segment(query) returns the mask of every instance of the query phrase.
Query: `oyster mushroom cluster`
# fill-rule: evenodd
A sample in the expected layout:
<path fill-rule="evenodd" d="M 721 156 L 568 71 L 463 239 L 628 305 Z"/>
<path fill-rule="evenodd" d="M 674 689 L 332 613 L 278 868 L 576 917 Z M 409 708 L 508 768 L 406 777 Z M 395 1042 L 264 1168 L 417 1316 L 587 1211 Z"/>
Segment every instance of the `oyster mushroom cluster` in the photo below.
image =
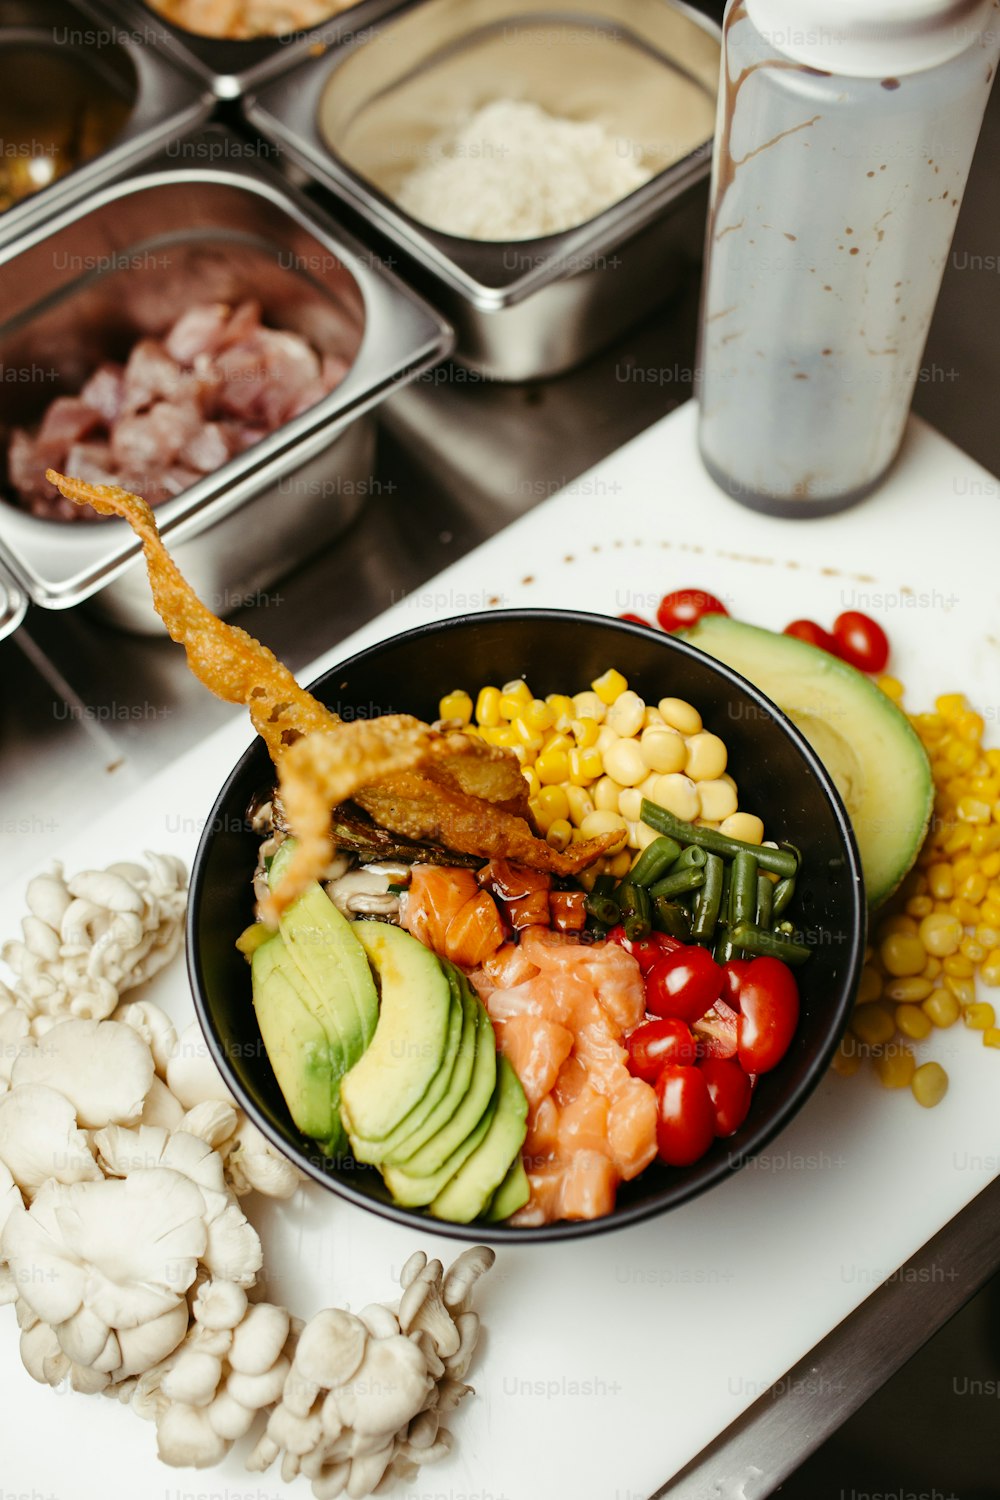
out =
<path fill-rule="evenodd" d="M 366 1307 L 358 1314 L 327 1308 L 307 1323 L 257 1296 L 262 1247 L 238 1200 L 252 1191 L 288 1199 L 302 1180 L 235 1105 L 195 1022 L 179 1035 L 166 1012 L 147 1000 L 119 1004 L 118 993 L 158 969 L 178 944 L 185 882 L 183 867 L 168 857 L 149 855 L 150 868 L 121 864 L 65 882 L 61 872 L 32 881 L 23 941 L 2 950 L 19 977 L 11 990 L 0 985 L 0 1303 L 14 1304 L 24 1367 L 38 1382 L 113 1396 L 156 1425 L 158 1456 L 169 1465 L 202 1468 L 216 1463 L 257 1423 L 265 1423 L 246 1464 L 264 1471 L 280 1456 L 283 1478 L 306 1475 L 318 1500 L 362 1496 L 448 1453 L 452 1440 L 441 1421 L 471 1388 L 464 1381 L 478 1338 L 480 1320 L 470 1307 L 473 1285 L 495 1258 L 485 1246 L 467 1250 L 448 1271 L 419 1251 L 403 1266 L 399 1303 Z M 78 918 L 88 936 L 90 959 L 68 952 Z M 143 911 L 128 909 L 125 888 L 142 893 Z"/>

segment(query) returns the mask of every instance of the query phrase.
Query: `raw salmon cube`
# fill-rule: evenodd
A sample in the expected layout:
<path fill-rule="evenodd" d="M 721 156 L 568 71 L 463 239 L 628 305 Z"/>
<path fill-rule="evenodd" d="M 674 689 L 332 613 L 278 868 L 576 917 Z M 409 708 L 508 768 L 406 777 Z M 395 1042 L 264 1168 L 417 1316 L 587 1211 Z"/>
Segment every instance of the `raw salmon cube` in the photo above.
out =
<path fill-rule="evenodd" d="M 539 1101 L 536 1107 L 529 1111 L 527 1132 L 523 1148 L 523 1153 L 526 1165 L 541 1166 L 545 1158 L 552 1156 L 557 1151 L 558 1139 L 559 1112 L 554 1099 L 549 1095 Z"/>
<path fill-rule="evenodd" d="M 534 1106 L 551 1091 L 561 1068 L 573 1047 L 573 1035 L 569 1030 L 555 1022 L 528 1015 L 518 1015 L 504 1021 L 502 1049 L 520 1080 L 529 1104 Z"/>
<path fill-rule="evenodd" d="M 576 1097 L 566 1105 L 560 1113 L 558 1136 L 560 1156 L 569 1157 L 580 1151 L 598 1151 L 608 1155 L 608 1123 L 609 1101 L 590 1086 L 585 1086 Z"/>
<path fill-rule="evenodd" d="M 611 1158 L 623 1180 L 630 1180 L 644 1170 L 654 1159 L 657 1151 L 656 1128 L 656 1098 L 654 1089 L 643 1080 L 632 1078 L 622 1088 L 611 1103 L 608 1116 L 608 1142 Z"/>
<path fill-rule="evenodd" d="M 586 1220 L 601 1217 L 612 1212 L 614 1208 L 616 1190 L 619 1178 L 614 1166 L 607 1156 L 595 1151 L 579 1151 L 571 1157 L 564 1167 L 558 1197 L 558 1216 L 565 1219 Z"/>

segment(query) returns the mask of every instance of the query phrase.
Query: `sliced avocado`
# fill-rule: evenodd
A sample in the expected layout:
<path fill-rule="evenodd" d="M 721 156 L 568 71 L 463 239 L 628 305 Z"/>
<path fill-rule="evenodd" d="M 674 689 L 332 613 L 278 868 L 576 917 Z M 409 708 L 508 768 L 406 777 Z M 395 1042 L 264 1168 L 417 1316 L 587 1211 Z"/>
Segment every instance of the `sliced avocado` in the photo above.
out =
<path fill-rule="evenodd" d="M 384 1153 L 382 1159 L 385 1163 L 402 1165 L 436 1135 L 454 1115 L 468 1092 L 473 1070 L 477 1040 L 479 1000 L 461 973 L 452 965 L 444 963 L 452 987 L 453 1007 L 457 1004 L 461 1023 L 456 1046 L 452 1052 L 446 1087 L 441 1088 L 437 1078 L 416 1110 L 398 1128 L 402 1133 Z M 419 1115 L 424 1116 L 410 1131 L 407 1124 Z M 424 1111 L 431 1096 L 436 1095 L 430 1108 Z"/>
<path fill-rule="evenodd" d="M 518 1154 L 495 1193 L 483 1216 L 487 1222 L 499 1222 L 505 1220 L 528 1202 L 531 1190 L 521 1155 Z"/>
<path fill-rule="evenodd" d="M 509 1061 L 501 1055 L 499 1059 L 497 1084 L 495 1093 L 496 1107 L 488 1130 L 480 1143 L 429 1206 L 432 1217 L 467 1224 L 481 1214 L 521 1149 L 526 1133 L 527 1103 L 521 1083 Z"/>
<path fill-rule="evenodd" d="M 495 1090 L 497 1070 L 496 1040 L 491 1021 L 481 1001 L 476 996 L 477 1024 L 476 1051 L 468 1090 L 454 1113 L 438 1132 L 408 1159 L 396 1165 L 409 1176 L 424 1179 L 440 1173 L 446 1162 L 452 1159 L 488 1109 Z"/>
<path fill-rule="evenodd" d="M 425 1176 L 413 1176 L 401 1168 L 386 1166 L 383 1172 L 385 1182 L 396 1202 L 405 1207 L 420 1207 L 431 1203 L 444 1189 L 470 1156 L 476 1152 L 490 1129 L 497 1106 L 497 1098 L 495 1090 L 484 1111 L 472 1130 L 435 1173 Z"/>
<path fill-rule="evenodd" d="M 281 916 L 279 926 L 293 959 L 316 991 L 336 1008 L 338 1025 L 347 1047 L 349 1068 L 358 1060 L 371 1041 L 378 1018 L 378 997 L 364 951 L 354 938 L 351 924 L 334 905 L 320 884 L 313 882 Z M 287 839 L 279 848 L 271 863 L 268 876 L 271 889 L 276 890 L 294 852 L 295 839 Z"/>
<path fill-rule="evenodd" d="M 423 1097 L 384 1141 L 372 1141 L 356 1136 L 351 1137 L 352 1149 L 357 1160 L 368 1163 L 379 1164 L 390 1159 L 390 1153 L 401 1145 L 405 1145 L 410 1136 L 423 1127 L 427 1118 L 435 1113 L 440 1102 L 450 1089 L 464 1031 L 465 1019 L 464 997 L 457 983 L 452 983 L 448 1030 L 444 1055 L 439 1069 Z"/>
<path fill-rule="evenodd" d="M 336 1103 L 341 1070 L 339 1050 L 330 1041 L 325 1030 L 303 999 L 299 988 L 289 976 L 289 969 L 295 972 L 279 935 L 256 947 L 252 957 L 253 1004 L 267 1054 L 294 1123 L 305 1134 L 316 1139 L 331 1153 L 343 1145 L 343 1134 Z"/>
<path fill-rule="evenodd" d="M 365 950 L 380 982 L 381 997 L 378 1022 L 369 1048 L 343 1079 L 341 1094 L 342 1114 L 352 1136 L 383 1142 L 426 1093 L 440 1067 L 446 1048 L 451 1002 L 450 985 L 436 956 L 400 927 L 374 921 L 352 923 L 352 931 Z"/>
<path fill-rule="evenodd" d="M 244 929 L 236 941 L 235 946 L 246 958 L 249 962 L 256 949 L 275 935 L 272 929 L 262 922 L 255 922 Z"/>
<path fill-rule="evenodd" d="M 693 645 L 737 670 L 769 696 L 796 724 L 815 749 L 838 788 L 851 819 L 859 847 L 869 905 L 875 908 L 895 890 L 914 862 L 928 830 L 935 789 L 926 752 L 908 719 L 869 677 L 826 652 L 796 638 L 767 631 L 721 615 L 706 615 L 691 631 L 681 633 Z"/>

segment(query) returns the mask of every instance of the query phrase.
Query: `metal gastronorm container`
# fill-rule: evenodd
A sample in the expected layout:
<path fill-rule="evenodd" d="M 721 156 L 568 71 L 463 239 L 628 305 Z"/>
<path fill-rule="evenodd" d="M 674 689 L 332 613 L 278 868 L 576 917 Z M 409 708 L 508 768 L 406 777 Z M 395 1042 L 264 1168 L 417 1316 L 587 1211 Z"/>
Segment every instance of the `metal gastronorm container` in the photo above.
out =
<path fill-rule="evenodd" d="M 210 92 L 158 55 L 140 29 L 118 27 L 96 7 L 82 0 L 0 0 L 0 94 L 5 68 L 15 70 L 19 85 L 32 82 L 32 72 L 39 73 L 39 90 L 44 86 L 41 71 L 49 57 L 63 68 L 86 73 L 127 104 L 129 114 L 106 150 L 0 214 L 0 244 L 11 240 L 45 218 L 206 120 L 214 104 Z"/>
<path fill-rule="evenodd" d="M 702 253 L 721 35 L 715 23 L 676 0 L 482 0 L 417 0 L 338 53 L 308 61 L 244 99 L 249 121 L 362 216 L 377 246 L 403 252 L 404 273 L 439 307 L 457 329 L 457 359 L 491 378 L 511 380 L 550 377 L 580 362 L 672 294 L 684 272 Z M 442 126 L 496 97 L 528 98 L 554 113 L 599 121 L 658 171 L 646 183 L 592 219 L 563 233 L 512 243 L 474 241 L 430 229 L 399 208 L 391 192 L 409 166 L 419 163 Z"/>
<path fill-rule="evenodd" d="M 0 365 L 42 372 L 37 380 L 0 383 L 0 430 L 35 420 L 56 394 L 75 393 L 102 358 L 124 358 L 139 334 L 161 334 L 193 300 L 232 302 L 251 295 L 261 302 L 266 323 L 302 332 L 320 352 L 342 354 L 351 364 L 340 386 L 316 405 L 157 508 L 157 518 L 183 569 L 206 601 L 223 614 L 326 545 L 354 518 L 371 489 L 372 407 L 448 353 L 452 331 L 434 312 L 265 166 L 245 160 L 246 144 L 221 127 L 211 127 L 179 142 L 179 152 L 95 193 L 15 247 L 1 249 Z M 101 610 L 131 629 L 155 628 L 143 570 L 129 567 L 139 550 L 130 530 L 115 520 L 67 523 L 34 517 L 0 497 L 0 558 L 35 603 L 60 610 L 99 593 Z"/>
<path fill-rule="evenodd" d="M 217 98 L 230 99 L 293 66 L 303 57 L 335 47 L 352 38 L 365 35 L 368 27 L 402 4 L 404 0 L 361 0 L 314 28 L 277 37 L 266 36 L 242 40 L 227 40 L 199 35 L 166 19 L 155 7 L 140 0 L 102 0 L 108 9 L 125 23 L 138 27 L 166 54 L 208 85 Z"/>

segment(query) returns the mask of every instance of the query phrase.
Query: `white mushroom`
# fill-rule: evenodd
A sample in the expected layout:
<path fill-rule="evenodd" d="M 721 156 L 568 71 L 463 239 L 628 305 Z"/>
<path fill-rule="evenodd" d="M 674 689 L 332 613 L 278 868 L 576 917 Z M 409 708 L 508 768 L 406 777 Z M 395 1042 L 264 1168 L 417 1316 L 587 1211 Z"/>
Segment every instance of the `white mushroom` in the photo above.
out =
<path fill-rule="evenodd" d="M 472 1291 L 477 1281 L 495 1263 L 495 1252 L 486 1246 L 476 1245 L 463 1252 L 451 1266 L 443 1282 L 443 1301 L 454 1317 L 466 1310 L 470 1303 Z"/>
<path fill-rule="evenodd" d="M 259 1376 L 272 1369 L 282 1354 L 290 1331 L 290 1318 L 287 1310 L 274 1304 L 263 1303 L 251 1306 L 235 1330 L 228 1357 L 231 1369 L 247 1376 Z"/>
<path fill-rule="evenodd" d="M 19 1008 L 11 1007 L 0 1013 L 0 1093 L 4 1092 L 9 1085 L 13 1067 L 22 1050 L 31 1045 L 31 1022 L 26 1012 Z"/>
<path fill-rule="evenodd" d="M 63 1183 L 100 1180 L 101 1174 L 86 1133 L 78 1128 L 75 1108 L 62 1094 L 42 1085 L 26 1084 L 15 1088 L 0 1098 L 0 1158 L 17 1184 L 28 1197 L 33 1197 L 51 1178 Z"/>
<path fill-rule="evenodd" d="M 146 1043 L 129 1027 L 117 1022 L 69 1019 L 53 1027 L 30 1048 L 21 1051 L 14 1064 L 11 1080 L 13 1090 L 24 1084 L 44 1084 L 63 1094 L 75 1107 L 79 1125 L 94 1128 L 138 1118 L 154 1076 L 152 1056 Z"/>
<path fill-rule="evenodd" d="M 276 1150 L 241 1109 L 237 1114 L 236 1127 L 225 1144 L 224 1153 L 227 1181 L 239 1197 L 253 1190 L 273 1198 L 284 1199 L 290 1198 L 305 1179 L 293 1164 Z"/>
<path fill-rule="evenodd" d="M 169 1403 L 157 1420 L 157 1449 L 160 1459 L 169 1466 L 207 1468 L 220 1462 L 231 1444 L 214 1429 L 206 1410 L 180 1403 Z"/>
<path fill-rule="evenodd" d="M 138 1119 L 138 1125 L 159 1127 L 171 1132 L 181 1128 L 185 1113 L 180 1103 L 158 1076 L 154 1076 L 149 1090 L 143 1103 L 142 1112 Z"/>
<path fill-rule="evenodd" d="M 209 1330 L 230 1330 L 235 1328 L 246 1314 L 248 1303 L 245 1290 L 234 1282 L 220 1281 L 208 1281 L 199 1288 L 192 1306 L 192 1314 L 198 1324 Z"/>
<path fill-rule="evenodd" d="M 188 1325 L 188 1310 L 185 1302 L 179 1302 L 176 1306 L 132 1329 L 117 1329 L 117 1337 L 121 1356 L 119 1365 L 114 1372 L 116 1382 L 136 1377 L 168 1357 L 184 1338 Z"/>
<path fill-rule="evenodd" d="M 181 1033 L 167 1066 L 167 1084 L 186 1110 L 192 1108 L 206 1100 L 216 1100 L 231 1104 L 236 1102 L 211 1058 L 206 1041 L 196 1020 Z"/>
<path fill-rule="evenodd" d="M 144 1000 L 125 1003 L 119 1006 L 114 1014 L 113 1019 L 128 1025 L 138 1033 L 148 1045 L 153 1056 L 156 1071 L 160 1078 L 165 1080 L 167 1065 L 177 1043 L 177 1033 L 173 1021 L 160 1007 L 149 1001 Z"/>
<path fill-rule="evenodd" d="M 336 1390 L 336 1407 L 345 1425 L 364 1435 L 396 1431 L 407 1424 L 422 1408 L 433 1384 L 422 1354 L 411 1341 L 400 1334 L 384 1339 L 369 1340 L 360 1366 L 353 1377 Z"/>
<path fill-rule="evenodd" d="M 432 1260 L 417 1274 L 404 1291 L 398 1309 L 398 1321 L 402 1333 L 424 1330 L 430 1335 L 440 1356 L 444 1358 L 457 1352 L 460 1340 L 457 1328 L 442 1298 L 442 1282 L 443 1268 L 440 1261 Z"/>
<path fill-rule="evenodd" d="M 238 1112 L 233 1105 L 216 1100 L 205 1100 L 186 1111 L 181 1120 L 180 1129 L 201 1139 L 214 1149 L 220 1148 L 232 1135 L 237 1126 Z"/>
<path fill-rule="evenodd" d="M 169 1400 L 196 1406 L 206 1406 L 214 1399 L 222 1374 L 222 1359 L 189 1347 L 179 1357 L 164 1377 L 161 1386 L 162 1393 Z"/>

